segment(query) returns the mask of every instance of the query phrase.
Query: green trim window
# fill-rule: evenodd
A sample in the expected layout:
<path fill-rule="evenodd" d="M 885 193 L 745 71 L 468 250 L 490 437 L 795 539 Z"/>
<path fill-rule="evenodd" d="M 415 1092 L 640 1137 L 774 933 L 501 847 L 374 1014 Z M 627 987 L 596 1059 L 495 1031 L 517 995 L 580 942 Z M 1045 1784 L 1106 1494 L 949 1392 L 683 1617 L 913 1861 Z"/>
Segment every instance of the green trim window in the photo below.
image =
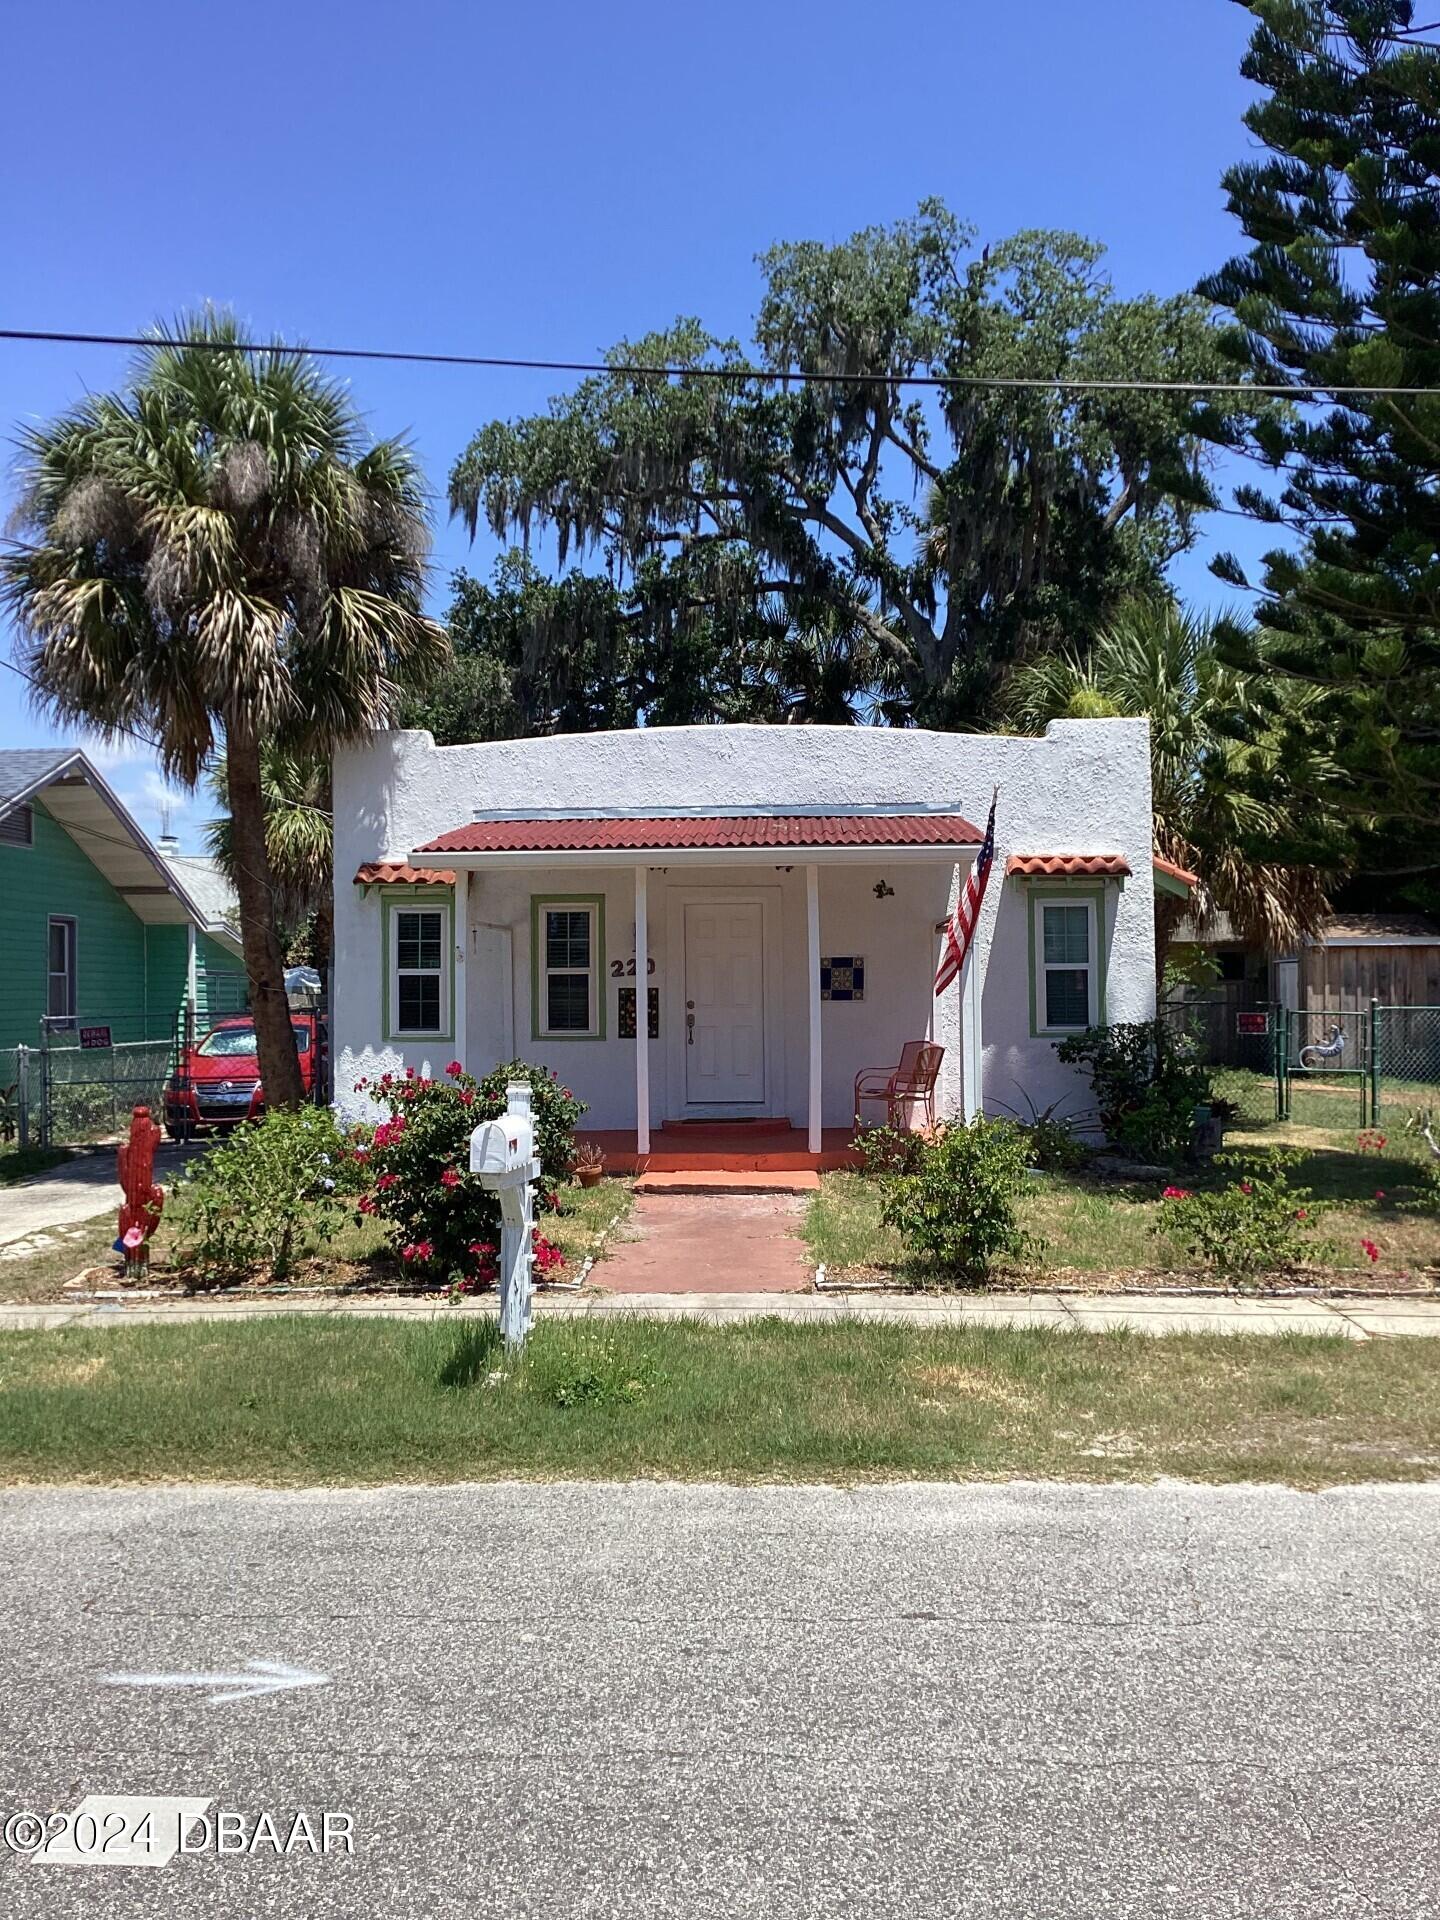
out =
<path fill-rule="evenodd" d="M 563 895 L 531 898 L 532 1000 L 532 1037 L 536 1039 L 595 1039 L 604 1037 L 604 896 Z"/>
<path fill-rule="evenodd" d="M 406 890 L 382 899 L 386 1039 L 447 1039 L 453 1036 L 454 958 L 452 932 L 453 903 L 449 895 L 429 887 Z"/>
<path fill-rule="evenodd" d="M 1104 952 L 1104 897 L 1101 889 L 1034 889 L 1029 900 L 1029 951 L 1031 998 L 1031 1033 L 1037 1037 L 1073 1033 L 1104 1022 L 1105 957 Z"/>

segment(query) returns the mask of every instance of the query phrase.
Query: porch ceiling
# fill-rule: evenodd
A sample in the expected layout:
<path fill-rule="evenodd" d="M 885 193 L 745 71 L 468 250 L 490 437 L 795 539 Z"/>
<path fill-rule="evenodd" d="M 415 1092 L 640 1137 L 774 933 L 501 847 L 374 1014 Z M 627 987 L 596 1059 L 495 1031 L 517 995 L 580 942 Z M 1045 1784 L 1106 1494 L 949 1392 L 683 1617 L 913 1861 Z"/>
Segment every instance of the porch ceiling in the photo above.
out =
<path fill-rule="evenodd" d="M 932 858 L 975 851 L 984 836 L 970 821 L 956 814 L 855 812 L 831 814 L 737 814 L 708 816 L 540 817 L 477 820 L 414 849 L 415 856 L 441 854 L 467 865 L 534 861 L 538 854 L 549 864 L 632 864 L 623 856 L 646 855 L 648 864 L 773 862 L 776 854 L 790 853 L 811 860 L 872 858 L 876 855 Z"/>

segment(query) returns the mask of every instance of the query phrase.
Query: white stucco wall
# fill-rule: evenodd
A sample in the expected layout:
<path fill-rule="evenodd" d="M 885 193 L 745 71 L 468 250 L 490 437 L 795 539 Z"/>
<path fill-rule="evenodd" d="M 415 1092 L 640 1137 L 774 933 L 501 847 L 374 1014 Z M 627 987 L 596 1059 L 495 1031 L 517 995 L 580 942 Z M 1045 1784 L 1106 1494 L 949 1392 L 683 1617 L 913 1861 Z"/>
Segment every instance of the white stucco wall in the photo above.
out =
<path fill-rule="evenodd" d="M 336 871 L 334 1040 L 337 1102 L 351 1113 L 370 1113 L 352 1093 L 355 1078 L 386 1066 L 438 1071 L 455 1051 L 476 1072 L 490 1067 L 513 1029 L 520 1055 L 553 1066 L 591 1105 L 587 1126 L 630 1127 L 634 1121 L 634 1043 L 615 1038 L 618 980 L 605 978 L 607 1037 L 602 1041 L 531 1041 L 530 897 L 545 893 L 605 893 L 608 960 L 633 954 L 633 862 L 622 855 L 613 869 L 541 866 L 461 874 L 456 894 L 458 1038 L 426 1047 L 382 1043 L 380 897 L 351 884 L 362 861 L 410 858 L 415 848 L 487 811 L 643 814 L 666 810 L 903 807 L 959 811 L 981 826 L 998 782 L 997 853 L 978 939 L 985 1104 L 1064 1099 L 1087 1105 L 1087 1088 L 1057 1062 L 1050 1040 L 1031 1038 L 1026 886 L 1003 876 L 1009 852 L 1123 853 L 1134 878 L 1104 887 L 1108 1019 L 1144 1019 L 1154 1008 L 1149 748 L 1145 721 L 1056 722 L 1043 739 L 874 729 L 737 727 L 675 728 L 436 749 L 428 733 L 386 732 L 337 755 L 334 772 Z M 957 873 L 954 866 L 889 858 L 879 851 L 871 865 L 820 865 L 821 952 L 863 954 L 867 967 L 865 1003 L 827 1003 L 822 1011 L 824 1124 L 847 1126 L 855 1070 L 894 1060 L 904 1039 L 923 1037 L 929 1019 L 948 1050 L 942 1090 L 947 1111 L 960 1107 L 961 997 L 956 989 L 933 1003 L 934 923 L 944 918 Z M 655 982 L 662 987 L 662 1038 L 651 1046 L 652 1113 L 656 1125 L 675 1111 L 672 1047 L 683 1011 L 669 936 L 669 892 L 711 885 L 768 888 L 777 911 L 781 1045 L 766 1093 L 769 1111 L 805 1123 L 807 1026 L 804 855 L 757 865 L 651 871 L 648 927 Z M 874 897 L 882 878 L 894 895 Z"/>

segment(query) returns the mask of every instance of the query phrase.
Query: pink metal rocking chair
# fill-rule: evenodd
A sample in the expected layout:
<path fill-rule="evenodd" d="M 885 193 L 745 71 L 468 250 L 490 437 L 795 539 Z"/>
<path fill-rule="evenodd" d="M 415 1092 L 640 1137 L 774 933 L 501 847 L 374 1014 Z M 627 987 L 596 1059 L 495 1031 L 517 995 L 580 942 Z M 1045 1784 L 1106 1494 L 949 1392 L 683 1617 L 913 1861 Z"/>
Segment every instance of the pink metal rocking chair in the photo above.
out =
<path fill-rule="evenodd" d="M 940 1045 L 925 1041 L 911 1041 L 904 1044 L 898 1065 L 892 1068 L 863 1069 L 856 1077 L 854 1085 L 854 1111 L 857 1128 L 860 1123 L 862 1101 L 885 1101 L 887 1113 L 887 1124 L 893 1128 L 907 1127 L 917 1105 L 924 1115 L 926 1124 L 933 1128 L 935 1124 L 935 1089 L 945 1049 Z"/>

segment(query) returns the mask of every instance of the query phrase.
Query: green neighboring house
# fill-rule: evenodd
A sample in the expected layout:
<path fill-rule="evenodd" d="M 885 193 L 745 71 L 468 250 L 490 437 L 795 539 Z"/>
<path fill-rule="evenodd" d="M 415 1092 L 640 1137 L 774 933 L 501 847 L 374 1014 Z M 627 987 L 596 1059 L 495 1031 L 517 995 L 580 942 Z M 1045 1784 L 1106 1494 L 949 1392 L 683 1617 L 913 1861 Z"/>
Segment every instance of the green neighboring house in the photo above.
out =
<path fill-rule="evenodd" d="M 79 1046 L 80 1028 L 109 1028 L 115 1048 L 174 1039 L 183 1008 L 229 1012 L 244 1004 L 243 961 L 228 888 L 211 861 L 179 855 L 174 842 L 153 845 L 82 751 L 63 749 L 0 750 L 0 1055 L 21 1045 Z"/>

